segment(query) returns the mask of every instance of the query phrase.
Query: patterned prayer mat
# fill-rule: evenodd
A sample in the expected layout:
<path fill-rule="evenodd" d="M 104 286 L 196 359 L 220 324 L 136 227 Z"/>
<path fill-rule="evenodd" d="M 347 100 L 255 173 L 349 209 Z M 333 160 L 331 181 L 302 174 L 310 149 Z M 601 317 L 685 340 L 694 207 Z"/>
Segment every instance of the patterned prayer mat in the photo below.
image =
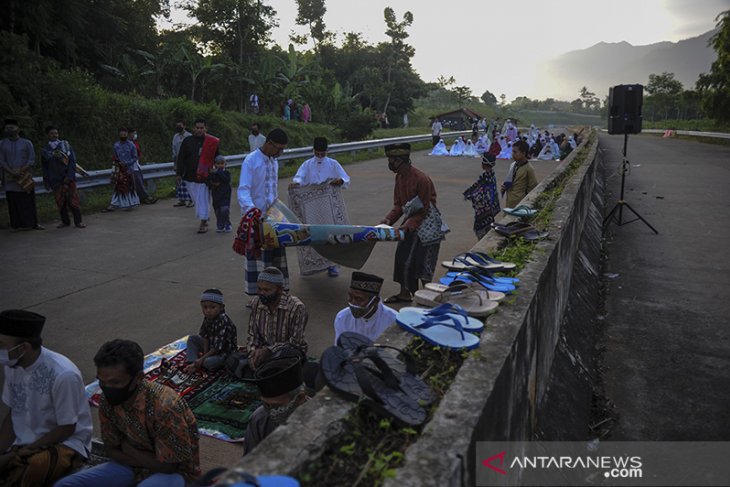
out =
<path fill-rule="evenodd" d="M 252 414 L 261 403 L 259 392 L 255 385 L 237 380 L 226 375 L 219 378 L 205 389 L 187 401 L 196 418 L 199 432 L 204 435 L 231 442 L 237 442 L 242 441 L 248 423 Z"/>

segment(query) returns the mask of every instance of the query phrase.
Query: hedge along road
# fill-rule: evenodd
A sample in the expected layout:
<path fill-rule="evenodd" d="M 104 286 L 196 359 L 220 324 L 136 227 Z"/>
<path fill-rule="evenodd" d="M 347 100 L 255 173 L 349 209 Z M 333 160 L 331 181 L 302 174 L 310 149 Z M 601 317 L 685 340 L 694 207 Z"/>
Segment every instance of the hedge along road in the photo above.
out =
<path fill-rule="evenodd" d="M 214 224 L 208 234 L 198 235 L 194 209 L 171 207 L 175 200 L 162 200 L 154 205 L 142 206 L 130 212 L 85 215 L 86 229 L 56 228 L 49 221 L 45 232 L 0 233 L 0 270 L 4 289 L 0 296 L 0 309 L 23 308 L 43 314 L 48 318 L 43 335 L 45 346 L 66 355 L 78 366 L 87 383 L 94 379 L 93 356 L 103 342 L 117 337 L 137 341 L 146 353 L 188 334 L 197 333 L 203 319 L 198 298 L 205 288 L 216 287 L 224 292 L 227 312 L 237 326 L 239 342 L 245 344 L 249 313 L 245 306 L 250 298 L 243 293 L 243 258 L 231 250 L 233 234 L 216 234 Z M 451 230 L 441 247 L 440 261 L 470 248 L 476 240 L 472 231 L 473 213 L 470 203 L 463 199 L 462 192 L 481 174 L 480 158 L 430 157 L 423 151 L 412 154 L 413 164 L 430 175 L 436 185 L 438 206 Z M 300 277 L 296 250 L 287 249 L 291 293 L 299 297 L 307 306 L 309 317 L 306 333 L 310 355 L 318 357 L 334 340 L 333 319 L 339 310 L 345 307 L 351 269 L 341 268 L 341 277 L 331 278 L 324 273 Z M 394 178 L 382 157 L 345 166 L 352 179 L 351 186 L 344 192 L 351 223 L 356 224 L 376 224 L 391 209 Z M 383 297 L 394 294 L 399 287 L 391 280 L 396 243 L 378 243 L 362 270 L 385 278 Z M 558 165 L 555 161 L 533 161 L 538 179 L 542 179 Z M 499 160 L 497 164 L 498 182 L 504 179 L 510 161 Z M 278 181 L 281 200 L 287 201 L 288 178 Z M 241 217 L 233 190 L 232 220 Z M 444 269 L 437 269 L 437 277 L 443 274 Z"/>

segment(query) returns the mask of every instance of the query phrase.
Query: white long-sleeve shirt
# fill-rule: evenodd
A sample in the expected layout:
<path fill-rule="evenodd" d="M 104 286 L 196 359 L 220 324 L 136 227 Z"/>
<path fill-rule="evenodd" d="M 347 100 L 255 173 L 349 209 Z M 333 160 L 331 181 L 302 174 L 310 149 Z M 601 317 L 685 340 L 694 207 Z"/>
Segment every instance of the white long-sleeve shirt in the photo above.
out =
<path fill-rule="evenodd" d="M 299 168 L 292 180 L 292 182 L 303 186 L 323 183 L 330 179 L 334 179 L 341 178 L 344 182 L 342 186 L 343 190 L 350 185 L 350 178 L 339 163 L 339 162 L 329 157 L 325 157 L 319 162 L 314 157 L 305 161 Z"/>
<path fill-rule="evenodd" d="M 388 328 L 394 323 L 397 313 L 395 310 L 385 305 L 380 301 L 378 304 L 377 311 L 369 318 L 354 318 L 349 308 L 344 308 L 337 314 L 334 322 L 335 334 L 335 344 L 337 344 L 337 340 L 342 333 L 346 331 L 352 331 L 363 335 L 374 341 Z"/>
<path fill-rule="evenodd" d="M 237 196 L 239 204 L 243 213 L 254 207 L 259 208 L 264 214 L 278 197 L 278 160 L 265 155 L 261 150 L 257 149 L 246 156 L 242 164 Z"/>

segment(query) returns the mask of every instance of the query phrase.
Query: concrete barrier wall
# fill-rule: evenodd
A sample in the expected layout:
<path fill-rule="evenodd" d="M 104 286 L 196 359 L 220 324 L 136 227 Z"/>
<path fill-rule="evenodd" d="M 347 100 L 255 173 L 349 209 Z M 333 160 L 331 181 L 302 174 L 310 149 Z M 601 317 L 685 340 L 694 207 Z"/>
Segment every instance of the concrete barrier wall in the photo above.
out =
<path fill-rule="evenodd" d="M 600 242 L 601 210 L 595 206 L 603 200 L 594 197 L 597 171 L 596 140 L 588 150 L 587 160 L 571 178 L 556 203 L 550 228 L 551 239 L 538 243 L 531 262 L 520 273 L 520 287 L 513 304 L 500 307 L 500 311 L 488 320 L 481 346 L 464 362 L 453 383 L 417 442 L 409 447 L 396 477 L 385 482 L 385 486 L 473 485 L 475 472 L 475 441 L 531 439 L 545 421 L 544 432 L 551 431 L 549 415 L 555 401 L 550 391 L 563 391 L 552 385 L 562 379 L 555 375 L 565 373 L 565 357 L 576 355 L 575 349 L 563 345 L 565 334 L 561 330 L 571 298 L 571 281 L 575 278 L 574 262 L 585 263 L 594 270 L 593 253 L 580 251 L 582 238 L 587 227 L 591 228 L 589 240 L 594 239 L 597 227 Z M 294 474 L 319 456 L 330 441 L 343 431 L 343 419 L 356 407 L 325 388 L 313 399 L 299 408 L 291 417 L 239 463 L 236 469 L 255 474 Z M 575 155 L 576 151 L 526 197 L 524 203 L 531 204 L 543 190 L 548 189 L 560 179 Z M 403 349 L 412 336 L 393 326 L 378 341 Z M 474 249 L 492 252 L 504 241 L 491 232 Z M 581 285 L 591 278 L 581 274 Z"/>

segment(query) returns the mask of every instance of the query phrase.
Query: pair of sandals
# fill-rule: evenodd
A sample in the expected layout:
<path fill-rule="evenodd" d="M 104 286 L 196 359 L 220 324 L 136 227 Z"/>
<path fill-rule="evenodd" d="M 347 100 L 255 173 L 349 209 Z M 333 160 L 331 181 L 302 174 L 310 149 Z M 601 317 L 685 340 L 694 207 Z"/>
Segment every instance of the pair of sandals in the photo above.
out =
<path fill-rule="evenodd" d="M 480 339 L 476 334 L 481 332 L 484 328 L 484 322 L 469 316 L 465 309 L 457 305 L 447 303 L 432 309 L 427 309 L 411 307 L 402 308 L 396 316 L 396 323 L 405 330 L 418 336 L 425 341 L 441 348 L 452 350 L 469 350 L 479 347 Z"/>
<path fill-rule="evenodd" d="M 330 347 L 323 352 L 320 363 L 322 376 L 326 384 L 334 391 L 348 400 L 357 401 L 380 414 L 392 418 L 399 424 L 405 426 L 419 426 L 425 422 L 428 414 L 426 408 L 435 401 L 435 396 L 427 384 L 416 374 L 412 357 L 402 350 L 392 347 L 374 344 L 369 338 L 354 332 L 344 332 L 338 338 L 336 346 Z M 396 350 L 397 356 L 388 349 Z M 404 361 L 399 360 L 398 355 L 402 356 Z"/>
<path fill-rule="evenodd" d="M 521 237 L 528 241 L 536 241 L 544 239 L 548 237 L 549 233 L 547 232 L 537 230 L 535 227 L 528 223 L 520 221 L 519 222 L 515 221 L 507 224 L 500 224 L 492 223 L 492 228 L 501 235 L 509 238 L 512 237 L 516 238 Z"/>

